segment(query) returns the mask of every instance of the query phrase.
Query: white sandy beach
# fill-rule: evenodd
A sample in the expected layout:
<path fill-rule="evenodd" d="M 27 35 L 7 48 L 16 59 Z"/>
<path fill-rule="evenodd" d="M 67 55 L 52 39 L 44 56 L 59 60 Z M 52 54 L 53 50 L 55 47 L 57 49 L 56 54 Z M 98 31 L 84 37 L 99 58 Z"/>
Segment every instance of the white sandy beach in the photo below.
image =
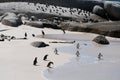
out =
<path fill-rule="evenodd" d="M 54 62 L 53 68 L 52 70 L 57 67 L 66 63 L 70 62 L 71 59 L 75 57 L 75 55 L 67 54 L 67 52 L 62 51 L 62 48 L 58 55 L 56 55 L 54 54 L 54 50 L 56 47 L 71 46 L 73 47 L 77 44 L 65 44 L 57 43 L 55 44 L 51 43 L 49 44 L 50 41 L 71 41 L 75 40 L 90 41 L 96 36 L 97 36 L 96 34 L 84 33 L 76 32 L 72 32 L 66 31 L 66 34 L 62 34 L 64 33 L 60 30 L 46 29 L 48 28 L 43 29 L 31 27 L 23 25 L 22 25 L 17 28 L 15 28 L 7 26 L 0 24 L 0 30 L 4 30 L 8 29 L 10 30 L 0 32 L 0 34 L 4 34 L 10 36 L 14 36 L 17 38 L 22 38 L 24 37 L 24 33 L 27 32 L 28 34 L 28 39 L 26 40 L 10 40 L 12 41 L 5 40 L 4 42 L 0 42 L 0 80 L 45 80 L 45 77 L 43 77 L 42 72 L 43 71 L 49 68 L 46 67 L 46 66 L 49 61 L 43 61 L 43 57 L 45 54 L 49 54 L 48 59 L 49 60 Z M 117 70 L 120 71 L 120 54 L 118 54 L 120 51 L 115 51 L 110 50 L 109 53 L 105 54 L 106 55 L 112 56 L 115 57 L 110 59 L 116 59 L 114 63 L 105 63 L 106 65 L 104 66 L 104 63 L 101 63 L 104 67 L 109 71 L 107 72 L 113 72 L 113 75 Z M 31 45 L 32 42 L 36 41 L 42 41 L 50 45 L 50 46 L 43 48 L 36 48 Z M 108 37 L 108 40 L 112 42 L 113 44 L 120 43 L 120 39 L 116 39 Z M 87 76 L 87 73 L 90 74 L 91 70 L 90 69 L 95 70 L 91 68 L 95 65 L 95 69 L 96 68 L 100 65 L 97 66 L 96 64 L 87 64 L 91 67 L 88 69 L 88 72 L 85 70 Z M 35 57 L 38 57 L 38 66 L 33 66 L 33 61 Z M 46 34 L 45 38 L 41 38 L 39 37 L 41 34 L 41 30 L 44 30 Z M 95 57 L 95 54 L 92 54 L 93 51 L 91 49 L 91 54 L 84 53 L 86 54 L 84 55 L 90 56 L 90 55 Z M 116 76 L 119 78 L 114 79 L 114 80 L 118 80 L 120 79 L 119 75 Z M 36 36 L 37 34 L 37 37 L 32 37 L 33 32 Z M 96 78 L 92 78 L 92 76 L 90 80 L 96 80 Z M 108 79 L 105 77 L 106 80 L 113 80 L 113 79 L 108 78 Z M 87 66 L 84 65 L 83 67 L 86 69 Z M 117 45 L 117 49 L 118 47 L 119 49 L 120 45 Z M 113 47 L 115 46 L 113 45 L 108 45 Z M 69 52 L 69 48 L 65 48 L 68 50 Z M 80 80 L 84 79 L 83 77 L 82 79 L 78 79 Z M 86 44 L 90 44 L 88 43 L 86 42 Z M 74 49 L 72 48 L 70 47 L 70 49 Z M 84 74 L 84 70 L 80 70 L 83 71 Z M 111 68 L 106 68 L 109 67 Z M 107 48 L 106 50 L 108 50 Z M 100 69 L 102 69 L 101 67 Z M 73 72 L 75 72 L 74 70 Z M 94 48 L 93 49 L 94 51 Z M 102 52 L 102 49 L 101 50 Z M 114 65 L 116 66 L 113 66 Z M 112 71 L 111 70 L 112 68 Z M 82 72 L 81 73 L 82 75 Z M 72 75 L 71 76 L 72 78 Z M 114 78 L 114 75 L 113 76 Z M 90 79 L 90 76 L 89 77 Z"/>

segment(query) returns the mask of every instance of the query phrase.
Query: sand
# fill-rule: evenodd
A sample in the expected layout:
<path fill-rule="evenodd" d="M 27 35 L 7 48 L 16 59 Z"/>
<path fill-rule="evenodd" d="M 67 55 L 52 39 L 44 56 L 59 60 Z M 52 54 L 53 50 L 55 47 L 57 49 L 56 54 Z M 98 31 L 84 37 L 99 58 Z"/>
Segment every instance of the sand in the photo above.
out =
<path fill-rule="evenodd" d="M 0 34 L 4 34 L 10 36 L 14 36 L 17 38 L 22 38 L 24 37 L 24 33 L 27 32 L 28 34 L 28 39 L 26 40 L 10 40 L 12 41 L 5 40 L 4 42 L 0 42 L 0 76 L 1 74 L 0 80 L 46 80 L 46 79 L 43 75 L 43 71 L 48 69 L 46 66 L 48 62 L 51 61 L 55 62 L 54 63 L 52 70 L 53 70 L 59 66 L 64 64 L 70 62 L 70 61 L 74 56 L 70 54 L 67 54 L 67 52 L 59 52 L 59 55 L 55 55 L 54 53 L 54 49 L 57 47 L 71 46 L 75 46 L 75 44 L 66 44 L 56 43 L 58 44 L 48 43 L 51 41 L 68 41 L 79 40 L 90 41 L 96 36 L 98 35 L 94 34 L 84 33 L 76 32 L 72 32 L 66 31 L 66 34 L 62 34 L 64 33 L 60 30 L 55 30 L 46 28 L 42 29 L 31 27 L 23 25 L 22 25 L 17 28 L 9 27 L 10 26 L 5 26 L 1 24 L 0 25 L 0 30 L 4 30 L 9 29 L 6 31 L 1 31 Z M 36 48 L 32 46 L 31 45 L 32 41 L 33 43 L 35 41 L 43 41 L 48 44 L 50 45 L 50 46 L 43 48 Z M 38 57 L 38 66 L 33 66 L 33 61 L 35 57 Z M 42 35 L 43 34 L 41 34 L 41 30 L 45 30 L 44 31 L 48 37 L 42 38 L 38 36 Z M 50 55 L 48 57 L 48 59 L 50 61 L 44 61 L 43 58 L 46 54 Z M 115 42 L 115 41 L 119 42 L 120 40 L 108 37 L 108 39 Z M 36 36 L 37 34 L 37 37 L 32 37 L 33 32 Z M 57 40 L 56 38 L 57 36 Z"/>
<path fill-rule="evenodd" d="M 66 44 L 53 44 L 45 48 L 36 48 L 32 46 L 31 45 L 32 42 L 37 41 L 44 41 L 46 43 L 50 43 L 48 42 L 52 40 L 48 40 L 50 39 L 34 38 L 32 37 L 32 33 L 36 34 L 34 35 L 41 34 L 41 29 L 33 28 L 26 26 L 21 26 L 18 28 L 14 28 L 2 25 L 1 23 L 0 26 L 1 24 L 0 28 L 1 30 L 6 29 L 11 29 L 6 31 L 0 32 L 0 34 L 4 34 L 10 36 L 15 36 L 17 38 L 22 38 L 24 37 L 24 33 L 27 32 L 28 34 L 28 39 L 26 40 L 10 40 L 12 41 L 5 40 L 4 42 L 0 42 L 0 72 L 1 70 L 0 75 L 1 75 L 0 79 L 3 80 L 44 80 L 44 77 L 42 77 L 41 72 L 47 68 L 46 66 L 49 61 L 43 61 L 43 56 L 46 54 L 48 54 L 48 60 L 53 61 L 54 63 L 53 67 L 64 64 L 64 63 L 69 62 L 69 60 L 72 56 L 66 54 L 60 53 L 59 53 L 60 55 L 59 56 L 54 54 L 54 48 L 58 46 L 62 46 Z M 35 57 L 38 57 L 38 66 L 33 66 L 33 61 Z M 48 34 L 50 30 L 48 29 L 45 29 L 46 32 L 48 30 Z M 63 58 L 62 60 L 60 59 Z"/>

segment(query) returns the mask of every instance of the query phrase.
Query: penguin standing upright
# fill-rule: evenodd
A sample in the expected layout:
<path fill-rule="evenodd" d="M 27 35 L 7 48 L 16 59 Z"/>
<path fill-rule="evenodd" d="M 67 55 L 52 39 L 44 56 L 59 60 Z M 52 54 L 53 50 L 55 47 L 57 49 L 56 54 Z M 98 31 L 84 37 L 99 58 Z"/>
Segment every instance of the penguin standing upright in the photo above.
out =
<path fill-rule="evenodd" d="M 43 60 L 47 61 L 48 54 L 46 54 L 43 59 Z"/>
<path fill-rule="evenodd" d="M 81 44 L 77 43 L 76 48 L 79 49 L 80 45 Z"/>
<path fill-rule="evenodd" d="M 98 55 L 98 60 L 101 60 L 103 56 L 100 52 Z"/>
<path fill-rule="evenodd" d="M 33 37 L 35 37 L 35 34 L 32 34 Z"/>
<path fill-rule="evenodd" d="M 42 29 L 42 36 L 44 39 L 45 33 Z"/>
<path fill-rule="evenodd" d="M 54 52 L 57 56 L 58 54 L 59 56 L 57 48 L 55 48 Z"/>
<path fill-rule="evenodd" d="M 64 28 L 63 30 L 62 28 L 63 33 L 65 34 L 66 33 Z"/>
<path fill-rule="evenodd" d="M 77 50 L 76 55 L 78 58 L 80 54 L 78 50 Z"/>
<path fill-rule="evenodd" d="M 27 33 L 25 32 L 24 36 L 25 34 L 25 38 L 27 38 Z"/>
<path fill-rule="evenodd" d="M 33 62 L 33 65 L 37 66 L 35 65 L 39 62 L 37 62 L 37 58 L 36 56 Z"/>

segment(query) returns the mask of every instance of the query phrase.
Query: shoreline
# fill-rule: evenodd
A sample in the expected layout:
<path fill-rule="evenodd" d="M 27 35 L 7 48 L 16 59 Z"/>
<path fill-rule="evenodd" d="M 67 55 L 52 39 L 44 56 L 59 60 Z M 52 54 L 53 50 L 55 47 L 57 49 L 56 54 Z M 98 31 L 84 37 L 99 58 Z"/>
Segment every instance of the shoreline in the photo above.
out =
<path fill-rule="evenodd" d="M 93 39 L 100 34 L 91 33 L 83 32 L 70 32 L 74 34 L 72 34 L 68 33 L 71 31 L 67 31 L 69 32 L 65 34 L 46 34 L 44 37 L 44 39 L 48 39 L 53 40 L 53 39 L 57 41 L 57 40 L 61 40 L 65 41 L 63 40 L 68 41 L 66 40 L 72 41 L 70 40 L 74 41 L 73 40 L 84 41 L 90 41 L 91 40 L 92 42 L 92 38 Z M 120 42 L 120 38 L 118 38 L 106 36 L 107 39 L 111 42 Z M 42 38 L 42 35 L 38 35 L 35 37 L 39 38 Z M 72 36 L 72 39 L 71 38 L 70 36 Z M 75 34 L 78 33 L 80 34 Z M 87 39 L 86 37 L 87 35 Z M 89 35 L 90 35 L 90 36 L 89 37 Z"/>
<path fill-rule="evenodd" d="M 96 78 L 92 80 L 95 80 L 99 78 L 101 79 L 104 80 L 106 79 L 105 74 L 107 77 L 107 74 L 110 75 L 111 79 L 109 77 L 109 80 L 113 80 L 116 78 L 114 77 L 120 77 L 116 75 L 114 75 L 118 73 L 117 72 L 113 72 L 116 73 L 113 75 L 111 71 L 110 68 L 111 70 L 112 68 L 112 71 L 116 71 L 117 69 L 119 71 L 118 67 L 115 66 L 120 66 L 119 64 L 120 60 L 119 57 L 120 55 L 118 54 L 119 52 L 119 48 L 116 46 L 118 46 L 117 43 L 112 42 L 111 45 L 112 46 L 96 46 L 96 49 L 94 50 L 95 47 L 90 45 L 91 43 L 86 47 L 81 46 L 83 47 L 80 50 L 81 56 L 78 60 L 77 62 L 75 56 L 74 58 L 73 56 L 71 60 L 70 61 L 70 62 L 64 64 L 66 65 L 59 66 L 54 69 L 52 73 L 47 72 L 47 70 L 44 71 L 44 76 L 49 78 L 47 80 L 74 80 L 76 77 L 76 80 L 83 79 L 87 80 L 91 79 L 90 76 L 89 77 L 89 78 L 82 77 L 81 75 L 88 75 L 90 74 L 92 77 L 99 73 L 100 71 L 100 73 L 104 73 L 104 75 L 99 75 L 99 76 L 93 78 Z M 97 52 L 98 52 L 101 51 L 103 55 L 103 60 L 99 61 L 98 62 L 97 56 L 98 55 L 94 53 Z M 112 49 L 116 51 L 113 55 L 112 53 L 114 53 L 109 51 L 113 51 L 110 49 Z M 85 52 L 91 52 L 89 51 L 93 50 L 95 51 L 91 51 L 93 52 L 89 54 Z M 89 49 L 85 51 L 84 51 L 85 49 L 83 48 L 90 48 L 91 49 Z M 101 66 L 102 65 L 105 69 L 102 69 Z M 111 66 L 109 69 L 109 65 L 111 65 Z M 75 70 L 75 73 L 70 73 L 73 72 L 74 72 Z M 80 74 L 78 77 L 77 74 Z M 74 56 L 74 54 L 70 54 L 72 55 Z M 84 71 L 84 67 L 86 68 Z M 92 73 L 91 70 L 93 70 L 93 71 Z M 73 65 L 74 69 L 72 67 Z M 94 71 L 95 68 L 96 71 Z M 98 71 L 97 72 L 97 73 L 94 72 Z M 91 48 L 89 47 L 91 46 Z M 108 69 L 107 67 L 108 65 Z M 118 80 L 117 78 L 116 80 Z M 99 51 L 96 51 L 97 50 Z M 90 67 L 87 67 L 88 66 Z M 63 71 L 65 72 L 62 72 Z M 66 75 L 67 74 L 69 75 Z M 63 77 L 60 77 L 61 76 Z M 113 79 L 112 78 L 113 76 Z M 100 77 L 101 76 L 101 78 Z"/>

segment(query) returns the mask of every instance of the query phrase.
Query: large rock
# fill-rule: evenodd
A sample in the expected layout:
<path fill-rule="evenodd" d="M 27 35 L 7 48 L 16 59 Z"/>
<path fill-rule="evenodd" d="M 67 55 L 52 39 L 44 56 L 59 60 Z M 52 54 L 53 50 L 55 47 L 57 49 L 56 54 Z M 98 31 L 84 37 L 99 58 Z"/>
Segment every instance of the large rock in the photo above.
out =
<path fill-rule="evenodd" d="M 105 10 L 101 7 L 99 5 L 95 5 L 97 6 L 94 6 L 93 11 L 93 13 L 98 15 L 102 17 L 106 16 L 105 15 Z"/>
<path fill-rule="evenodd" d="M 109 41 L 103 36 L 98 36 L 94 38 L 93 41 L 99 44 L 101 44 L 105 45 L 109 44 Z"/>
<path fill-rule="evenodd" d="M 53 23 L 43 23 L 43 27 L 56 29 L 61 29 L 57 24 Z"/>
<path fill-rule="evenodd" d="M 91 23 L 81 23 L 83 24 L 77 23 L 67 25 L 69 24 L 67 22 L 61 23 L 64 25 L 61 25 L 61 28 L 71 31 L 86 32 L 92 33 L 96 33 L 102 35 L 113 37 L 120 38 L 120 21 L 103 21 L 105 22 Z"/>
<path fill-rule="evenodd" d="M 33 27 L 42 28 L 47 28 L 58 29 L 62 29 L 56 24 L 47 22 L 35 21 L 27 21 L 23 24 L 28 25 Z"/>
<path fill-rule="evenodd" d="M 27 15 L 22 13 L 21 13 L 17 15 L 19 19 L 22 19 L 20 20 L 24 21 L 29 19 Z"/>
<path fill-rule="evenodd" d="M 32 42 L 31 45 L 38 48 L 49 46 L 49 45 L 41 41 L 42 42 L 37 41 L 36 42 Z"/>
<path fill-rule="evenodd" d="M 22 20 L 18 18 L 18 16 L 16 14 L 12 13 L 5 13 L 2 18 L 1 20 L 2 24 L 10 26 L 16 27 L 22 24 Z"/>
<path fill-rule="evenodd" d="M 43 23 L 40 21 L 25 21 L 25 23 L 23 24 L 28 25 L 33 27 L 42 28 L 43 28 Z"/>
<path fill-rule="evenodd" d="M 120 3 L 110 2 L 106 1 L 104 4 L 104 8 L 106 11 L 108 15 L 111 19 L 120 20 Z"/>

